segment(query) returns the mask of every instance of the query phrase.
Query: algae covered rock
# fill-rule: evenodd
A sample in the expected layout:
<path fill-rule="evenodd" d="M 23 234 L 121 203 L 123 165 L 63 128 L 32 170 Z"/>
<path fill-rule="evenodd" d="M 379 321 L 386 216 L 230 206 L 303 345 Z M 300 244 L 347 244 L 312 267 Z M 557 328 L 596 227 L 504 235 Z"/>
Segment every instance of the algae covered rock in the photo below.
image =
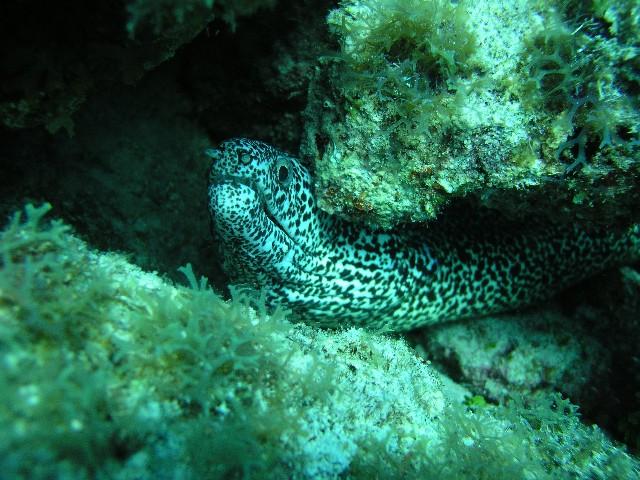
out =
<path fill-rule="evenodd" d="M 346 0 L 328 16 L 328 24 L 340 46 L 338 53 L 325 55 L 310 89 L 306 133 L 301 152 L 315 163 L 321 208 L 341 216 L 388 228 L 400 223 L 434 219 L 447 204 L 462 199 L 500 210 L 508 216 L 547 215 L 554 222 L 583 218 L 597 223 L 635 216 L 640 195 L 637 180 L 640 112 L 636 93 L 640 74 L 637 58 L 638 40 L 636 23 L 624 19 L 637 15 L 637 5 L 628 1 L 612 6 L 605 2 L 567 4 L 529 0 L 509 1 L 383 0 Z"/>
<path fill-rule="evenodd" d="M 474 391 L 493 401 L 503 401 L 517 392 L 529 396 L 541 390 L 561 391 L 574 401 L 583 400 L 585 396 L 594 395 L 595 385 L 604 385 L 612 363 L 610 353 L 575 320 L 563 315 L 557 310 L 548 309 L 526 313 L 486 317 L 467 323 L 444 325 L 418 334 L 431 359 L 464 383 L 471 385 Z"/>
<path fill-rule="evenodd" d="M 380 464 L 403 455 L 419 441 L 435 441 L 436 419 L 446 407 L 445 397 L 437 374 L 417 358 L 403 342 L 375 336 L 356 329 L 335 334 L 288 322 L 282 310 L 267 314 L 259 297 L 236 294 L 232 302 L 225 302 L 207 286 L 205 279 L 197 279 L 189 266 L 183 269 L 191 288 L 173 286 L 127 262 L 121 255 L 93 252 L 58 220 L 48 224 L 43 218 L 50 206 L 28 207 L 25 215 L 16 214 L 0 237 L 0 359 L 2 363 L 0 419 L 4 434 L 0 446 L 0 468 L 8 476 L 88 478 L 90 473 L 113 477 L 166 478 L 220 478 L 242 474 L 245 478 L 333 478 L 355 462 Z M 376 459 L 377 448 L 389 455 L 385 460 Z"/>
<path fill-rule="evenodd" d="M 9 478 L 299 478 L 304 479 L 371 478 L 374 473 L 386 478 L 487 478 L 502 474 L 509 478 L 638 478 L 639 463 L 613 444 L 598 429 L 581 425 L 574 405 L 557 394 L 529 400 L 518 398 L 502 406 L 460 403 L 457 388 L 414 354 L 404 341 L 355 329 L 333 332 L 288 322 L 285 311 L 267 312 L 259 295 L 236 292 L 232 301 L 223 301 L 189 266 L 181 268 L 190 287 L 173 286 L 156 275 L 143 272 L 120 255 L 93 251 L 59 221 L 48 222 L 45 216 L 50 207 L 27 205 L 24 214 L 15 214 L 0 235 L 0 427 L 0 470 Z"/>

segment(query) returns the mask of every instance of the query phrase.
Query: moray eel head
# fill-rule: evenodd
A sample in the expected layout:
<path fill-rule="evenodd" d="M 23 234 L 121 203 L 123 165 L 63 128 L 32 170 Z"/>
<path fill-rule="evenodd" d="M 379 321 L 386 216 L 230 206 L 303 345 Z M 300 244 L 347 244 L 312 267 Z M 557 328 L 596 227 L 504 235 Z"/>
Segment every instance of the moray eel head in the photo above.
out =
<path fill-rule="evenodd" d="M 208 205 L 214 230 L 224 243 L 233 244 L 234 251 L 241 261 L 266 265 L 284 261 L 294 248 L 304 251 L 311 247 L 319 229 L 309 172 L 292 156 L 259 141 L 235 138 L 223 142 L 218 148 L 205 151 L 212 160 L 209 176 Z"/>

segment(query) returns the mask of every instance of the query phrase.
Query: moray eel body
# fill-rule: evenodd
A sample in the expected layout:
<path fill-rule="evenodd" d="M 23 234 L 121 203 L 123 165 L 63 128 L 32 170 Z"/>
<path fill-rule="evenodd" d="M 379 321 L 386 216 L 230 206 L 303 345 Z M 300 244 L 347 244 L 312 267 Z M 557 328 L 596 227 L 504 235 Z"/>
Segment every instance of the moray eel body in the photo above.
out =
<path fill-rule="evenodd" d="M 420 326 L 500 312 L 546 299 L 559 290 L 610 266 L 638 259 L 640 255 L 640 232 L 636 226 L 623 232 L 587 231 L 578 227 L 534 227 L 513 231 L 493 227 L 478 219 L 476 227 L 454 226 L 432 227 L 425 231 L 376 232 L 335 218 L 317 208 L 309 172 L 297 159 L 262 142 L 244 139 L 231 139 L 206 152 L 213 160 L 209 175 L 208 202 L 214 233 L 222 250 L 225 270 L 235 282 L 263 289 L 269 304 L 288 306 L 304 320 L 329 327 L 357 325 L 379 330 L 403 331 Z"/>

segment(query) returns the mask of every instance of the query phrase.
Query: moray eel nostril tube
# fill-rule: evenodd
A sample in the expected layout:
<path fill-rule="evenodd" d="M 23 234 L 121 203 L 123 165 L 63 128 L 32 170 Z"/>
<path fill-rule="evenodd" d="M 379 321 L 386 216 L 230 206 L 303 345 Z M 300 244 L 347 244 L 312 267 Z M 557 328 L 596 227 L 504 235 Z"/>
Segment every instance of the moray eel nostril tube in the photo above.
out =
<path fill-rule="evenodd" d="M 224 267 L 233 281 L 264 289 L 269 303 L 287 306 L 307 321 L 329 327 L 358 325 L 380 330 L 402 331 L 420 326 L 504 311 L 548 298 L 559 290 L 607 267 L 640 258 L 640 234 L 637 227 L 621 232 L 604 230 L 588 231 L 576 226 L 567 227 L 533 226 L 516 231 L 481 225 L 476 229 L 443 224 L 424 230 L 378 232 L 332 217 L 316 207 L 310 173 L 297 159 L 262 142 L 239 138 L 224 141 L 218 149 L 206 150 L 212 161 L 209 177 L 208 198 L 213 227 L 224 258 Z"/>

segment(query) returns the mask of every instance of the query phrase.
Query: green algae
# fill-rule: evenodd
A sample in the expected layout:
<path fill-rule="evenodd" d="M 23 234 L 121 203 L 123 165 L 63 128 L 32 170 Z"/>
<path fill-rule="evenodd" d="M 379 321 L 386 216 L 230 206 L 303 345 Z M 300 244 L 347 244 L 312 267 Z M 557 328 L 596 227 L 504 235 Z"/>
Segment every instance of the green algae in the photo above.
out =
<path fill-rule="evenodd" d="M 327 55 L 311 90 L 304 154 L 315 161 L 321 208 L 344 217 L 388 228 L 403 222 L 433 220 L 451 203 L 461 199 L 500 210 L 508 216 L 519 218 L 535 213 L 563 223 L 580 217 L 596 223 L 629 217 L 639 194 L 636 182 L 639 111 L 637 97 L 637 36 L 632 22 L 616 21 L 634 13 L 634 4 L 626 3 L 613 7 L 522 0 L 515 2 L 385 2 L 352 0 L 343 3 L 328 16 L 328 25 L 341 47 L 335 56 Z M 592 186 L 605 181 L 616 188 L 593 190 Z"/>
<path fill-rule="evenodd" d="M 612 443 L 595 427 L 582 426 L 573 404 L 558 395 L 539 394 L 534 398 L 516 398 L 498 407 L 478 401 L 466 405 L 452 383 L 415 355 L 403 341 L 355 329 L 331 332 L 289 322 L 284 311 L 267 312 L 259 295 L 236 293 L 231 301 L 223 301 L 189 265 L 181 269 L 191 287 L 175 286 L 128 263 L 121 255 L 93 252 L 62 223 L 43 219 L 50 206 L 26 207 L 26 215 L 16 214 L 0 236 L 0 424 L 4 433 L 0 442 L 0 469 L 11 478 L 336 478 L 371 478 L 372 471 L 407 478 L 561 478 L 637 478 L 638 462 Z"/>

